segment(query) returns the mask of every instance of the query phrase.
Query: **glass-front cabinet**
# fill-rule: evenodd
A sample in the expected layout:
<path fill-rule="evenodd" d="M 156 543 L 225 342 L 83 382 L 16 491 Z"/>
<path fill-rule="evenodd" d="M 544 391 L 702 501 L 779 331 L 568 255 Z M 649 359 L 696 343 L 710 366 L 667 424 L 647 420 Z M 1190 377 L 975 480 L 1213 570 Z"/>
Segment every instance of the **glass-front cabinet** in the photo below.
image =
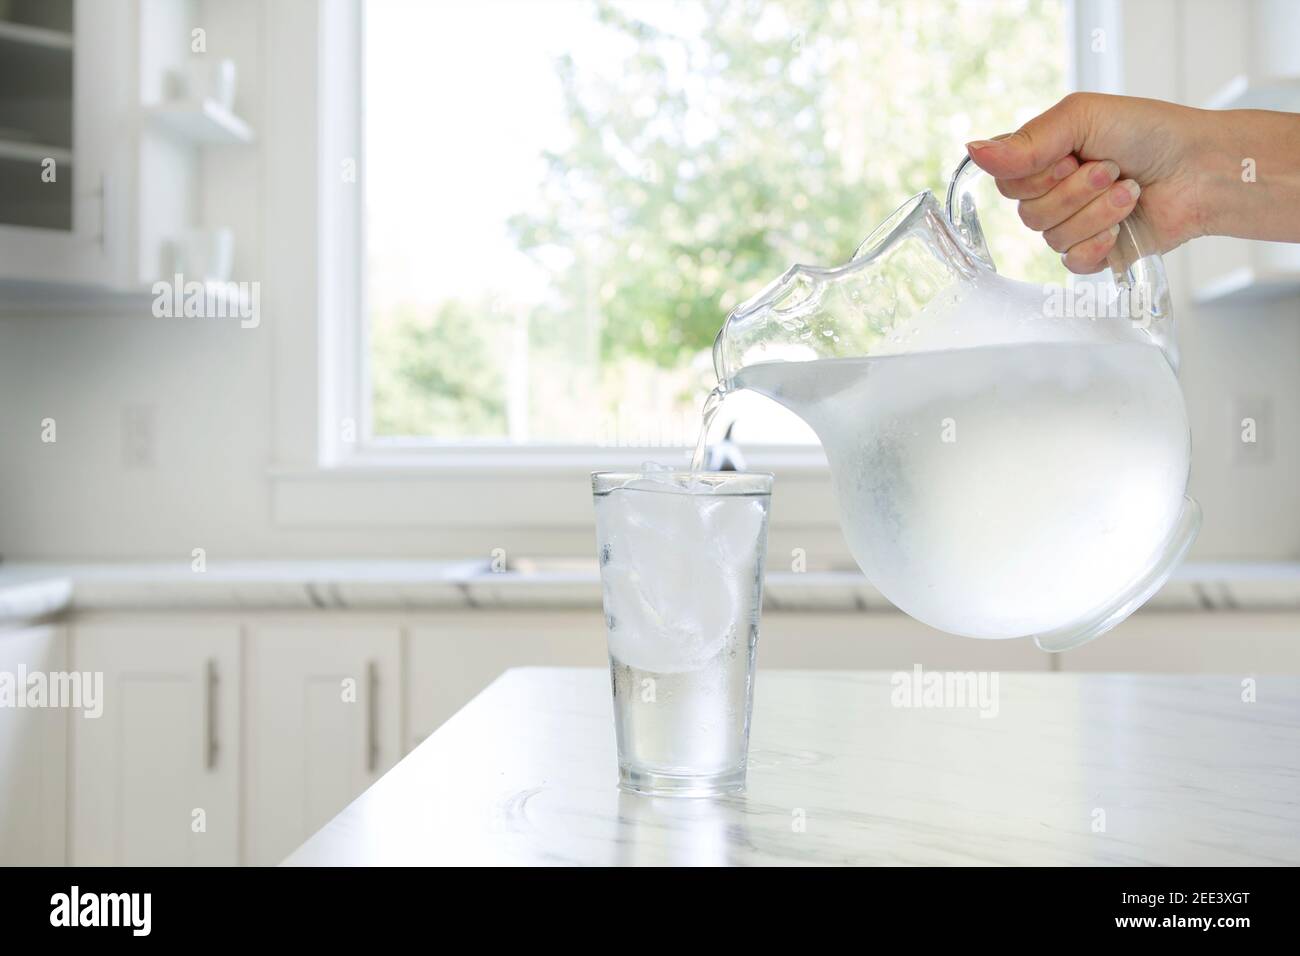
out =
<path fill-rule="evenodd" d="M 105 221 L 113 193 L 110 167 L 111 142 L 106 134 L 123 110 L 111 83 L 104 84 L 108 57 L 123 53 L 110 45 L 115 38 L 113 15 L 122 11 L 121 3 L 77 0 L 0 0 L 0 280 L 107 285 L 112 280 L 111 247 Z"/>

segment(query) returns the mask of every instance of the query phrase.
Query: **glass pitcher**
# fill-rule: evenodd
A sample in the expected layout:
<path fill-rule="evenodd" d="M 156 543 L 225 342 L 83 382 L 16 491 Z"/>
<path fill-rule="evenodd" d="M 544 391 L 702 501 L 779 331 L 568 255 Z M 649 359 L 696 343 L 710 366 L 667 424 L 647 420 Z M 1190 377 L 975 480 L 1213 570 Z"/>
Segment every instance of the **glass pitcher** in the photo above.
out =
<path fill-rule="evenodd" d="M 1186 495 L 1190 458 L 1189 425 L 1179 384 L 1168 283 L 1139 209 L 1124 221 L 1108 263 L 1112 281 L 1082 280 L 1063 286 L 1041 286 L 1001 277 L 986 246 L 969 184 L 979 169 L 966 158 L 953 174 L 944 209 L 929 190 L 908 200 L 868 237 L 847 264 L 833 268 L 796 265 L 729 315 L 714 344 L 713 357 L 721 393 L 750 388 L 791 409 L 812 427 L 825 447 L 846 541 L 867 579 L 902 611 L 945 632 L 981 638 L 1033 637 L 1044 650 L 1064 650 L 1092 639 L 1119 623 L 1159 589 L 1188 549 L 1200 524 L 1198 505 Z"/>

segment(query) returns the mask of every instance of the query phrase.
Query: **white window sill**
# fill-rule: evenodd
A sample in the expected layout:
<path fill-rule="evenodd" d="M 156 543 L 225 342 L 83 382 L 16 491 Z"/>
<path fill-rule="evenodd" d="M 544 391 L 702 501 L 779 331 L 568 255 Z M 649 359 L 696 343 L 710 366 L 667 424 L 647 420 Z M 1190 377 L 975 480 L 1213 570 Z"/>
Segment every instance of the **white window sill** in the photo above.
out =
<path fill-rule="evenodd" d="M 592 526 L 590 472 L 608 470 L 638 470 L 645 460 L 659 460 L 685 467 L 681 449 L 514 448 L 503 446 L 459 446 L 445 449 L 360 449 L 344 463 L 333 467 L 271 469 L 273 515 L 277 526 L 303 528 L 488 528 L 559 529 Z M 772 517 L 773 527 L 836 527 L 838 521 L 830 491 L 829 473 L 821 450 L 786 448 L 746 450 L 748 469 L 772 471 L 777 476 Z"/>
<path fill-rule="evenodd" d="M 678 447 L 608 447 L 584 445 L 542 445 L 528 446 L 492 441 L 440 445 L 429 441 L 384 440 L 361 444 L 344 452 L 345 457 L 336 464 L 315 469 L 322 472 L 383 471 L 393 476 L 472 471 L 506 474 L 544 471 L 585 472 L 608 470 L 639 470 L 645 462 L 652 461 L 685 469 L 689 460 L 689 450 Z M 748 470 L 768 470 L 826 472 L 827 462 L 821 447 L 814 445 L 745 446 L 742 450 Z"/>

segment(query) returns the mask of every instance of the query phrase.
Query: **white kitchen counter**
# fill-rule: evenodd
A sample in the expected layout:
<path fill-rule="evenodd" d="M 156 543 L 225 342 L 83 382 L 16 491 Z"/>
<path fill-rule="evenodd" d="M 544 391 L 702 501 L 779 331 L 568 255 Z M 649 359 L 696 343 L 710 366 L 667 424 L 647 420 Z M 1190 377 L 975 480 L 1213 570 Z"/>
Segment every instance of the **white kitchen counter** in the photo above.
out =
<path fill-rule="evenodd" d="M 429 560 L 208 561 L 204 571 L 194 571 L 189 561 L 140 563 L 12 564 L 0 565 L 0 620 L 31 619 L 65 610 L 387 609 L 406 610 L 489 608 L 596 608 L 602 600 L 595 558 L 588 560 L 527 562 L 503 571 L 493 571 L 489 560 Z M 1300 562 L 1187 562 L 1147 605 L 1161 610 L 1300 610 Z M 855 570 L 798 573 L 768 570 L 765 581 L 765 607 L 769 610 L 816 611 L 893 611 L 891 604 Z"/>
<path fill-rule="evenodd" d="M 53 576 L 40 576 L 29 579 L 0 577 L 0 624 L 13 621 L 33 620 L 54 615 L 66 610 L 72 603 L 72 582 L 65 577 Z"/>
<path fill-rule="evenodd" d="M 892 707 L 889 673 L 758 671 L 748 793 L 723 799 L 653 799 L 617 791 L 609 676 L 602 670 L 528 668 L 508 671 L 286 860 L 289 865 L 412 864 L 1300 864 L 1300 679 L 1259 677 L 1255 703 L 1244 703 L 1241 677 L 1140 677 L 1119 675 L 1000 674 L 997 716 L 966 710 Z"/>

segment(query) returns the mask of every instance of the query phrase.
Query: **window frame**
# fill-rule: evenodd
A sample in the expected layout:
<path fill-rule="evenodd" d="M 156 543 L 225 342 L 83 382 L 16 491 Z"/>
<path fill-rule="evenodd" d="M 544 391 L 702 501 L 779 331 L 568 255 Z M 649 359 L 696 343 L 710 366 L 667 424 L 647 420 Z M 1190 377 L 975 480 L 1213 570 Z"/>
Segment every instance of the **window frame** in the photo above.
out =
<path fill-rule="evenodd" d="M 648 459 L 684 463 L 687 450 L 668 446 L 537 445 L 492 441 L 457 443 L 418 439 L 375 439 L 371 433 L 364 288 L 364 0 L 302 0 L 262 5 L 267 49 L 277 51 L 266 63 L 264 160 L 267 195 L 263 214 L 264 270 L 276 279 L 264 288 L 265 315 L 274 316 L 272 510 L 276 524 L 295 527 L 404 525 L 412 522 L 412 509 L 420 509 L 416 523 L 469 527 L 567 528 L 591 520 L 584 478 L 591 471 L 635 468 Z M 1124 9 L 1114 0 L 1071 0 L 1067 4 L 1067 88 L 1118 92 L 1126 62 L 1120 41 Z M 774 527 L 837 527 L 825 457 L 819 446 L 750 445 L 745 448 L 748 467 L 775 472 L 788 493 L 773 518 Z M 1088 54 L 1089 35 L 1097 23 L 1114 34 L 1114 54 L 1102 60 Z M 345 182 L 339 172 L 344 160 L 355 159 L 356 181 Z M 573 506 L 573 483 L 583 488 L 581 513 Z M 502 492 L 529 481 L 527 497 Z M 323 263 L 352 262 L 353 269 L 322 268 Z M 314 178 L 293 174 L 305 168 L 315 170 Z"/>
<path fill-rule="evenodd" d="M 340 310 L 327 318 L 338 348 L 322 384 L 334 394 L 321 396 L 323 457 L 337 467 L 415 469 L 434 474 L 440 471 L 499 470 L 505 473 L 543 469 L 563 472 L 636 469 L 648 459 L 687 464 L 691 448 L 667 445 L 550 443 L 522 444 L 498 439 L 444 440 L 415 437 L 378 438 L 373 434 L 371 411 L 372 384 L 369 373 L 369 314 L 366 302 L 366 237 L 364 176 L 359 174 L 352 189 L 331 195 L 324 175 L 321 200 L 326 219 L 346 228 L 349 239 L 335 239 L 334 251 L 356 266 L 354 270 L 324 270 L 322 309 Z M 321 104 L 321 139 L 323 156 L 356 156 L 358 170 L 364 169 L 365 49 L 364 0 L 337 0 L 322 21 L 321 60 L 346 64 L 343 70 L 321 71 L 327 100 Z M 749 444 L 745 448 L 747 465 L 758 469 L 789 468 L 824 473 L 827 461 L 819 445 Z M 356 441 L 342 441 L 327 434 L 341 419 L 354 422 Z M 322 174 L 328 169 L 328 157 L 322 163 Z"/>

